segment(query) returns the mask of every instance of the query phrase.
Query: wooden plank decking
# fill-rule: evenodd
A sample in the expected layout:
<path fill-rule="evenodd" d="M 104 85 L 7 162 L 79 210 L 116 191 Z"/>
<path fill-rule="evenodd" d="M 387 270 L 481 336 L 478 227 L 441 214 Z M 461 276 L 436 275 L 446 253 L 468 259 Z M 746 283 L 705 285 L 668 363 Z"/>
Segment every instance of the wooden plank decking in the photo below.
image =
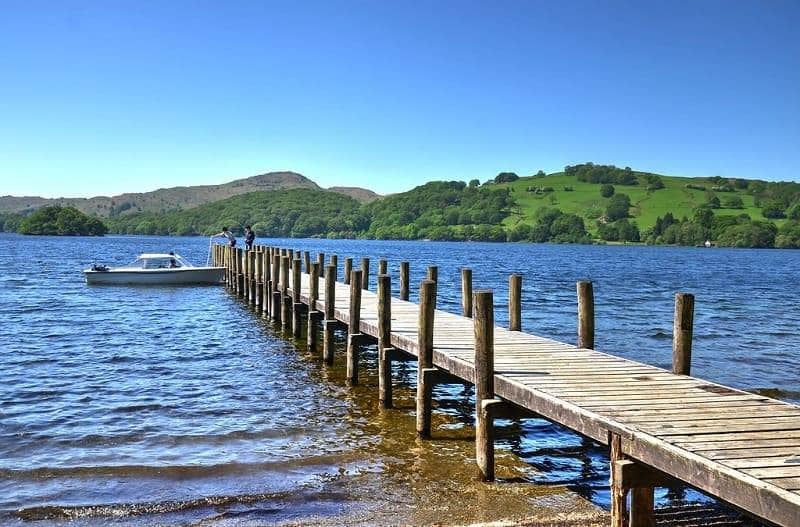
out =
<path fill-rule="evenodd" d="M 532 335 L 495 327 L 495 391 L 498 396 L 607 445 L 610 432 L 622 436 L 622 453 L 769 521 L 786 526 L 800 526 L 800 407 L 691 377 L 676 375 L 660 368 Z M 434 325 L 434 365 L 468 382 L 474 382 L 474 320 L 437 310 Z M 392 298 L 391 343 L 395 348 L 417 355 L 418 305 Z M 364 289 L 361 301 L 360 332 L 377 338 L 377 295 Z M 350 286 L 336 282 L 335 319 L 349 324 Z M 324 311 L 324 279 L 320 279 L 316 310 Z M 308 304 L 308 274 L 302 274 L 301 302 Z"/>
<path fill-rule="evenodd" d="M 624 489 L 633 489 L 632 505 L 638 502 L 646 514 L 631 513 L 632 525 L 653 525 L 651 489 L 667 474 L 768 522 L 787 527 L 800 526 L 800 407 L 612 355 L 494 326 L 494 396 L 610 446 L 612 469 L 612 520 L 616 526 L 624 526 Z M 228 267 L 228 283 L 253 303 L 265 299 L 272 305 L 278 299 L 283 305 L 271 310 L 299 336 L 300 319 L 297 312 L 304 303 L 310 311 L 325 312 L 325 278 L 319 277 L 316 304 L 310 306 L 310 274 L 299 274 L 299 259 L 291 282 L 301 285 L 299 293 L 292 290 L 288 277 L 288 258 L 262 259 L 229 250 L 214 257 Z M 475 366 L 476 320 L 436 310 L 433 327 L 433 366 L 465 381 L 485 386 Z M 420 305 L 391 297 L 391 346 L 412 356 L 419 357 Z M 355 293 L 360 302 L 358 330 L 351 331 L 379 338 L 378 296 L 365 290 Z M 333 319 L 350 324 L 351 286 L 335 282 Z M 639 480 L 638 486 L 619 482 L 623 476 Z M 407 271 L 401 282 L 408 286 Z"/>

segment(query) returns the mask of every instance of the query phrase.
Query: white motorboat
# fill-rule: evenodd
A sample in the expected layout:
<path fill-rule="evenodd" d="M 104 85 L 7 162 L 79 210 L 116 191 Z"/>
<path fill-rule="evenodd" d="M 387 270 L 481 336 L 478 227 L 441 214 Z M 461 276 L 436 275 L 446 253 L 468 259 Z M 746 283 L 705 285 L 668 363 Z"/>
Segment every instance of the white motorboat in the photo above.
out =
<path fill-rule="evenodd" d="M 225 271 L 225 267 L 196 267 L 180 256 L 174 253 L 164 254 L 153 254 L 147 253 L 141 255 L 132 263 L 124 267 L 112 268 L 100 265 L 94 265 L 89 269 L 83 270 L 87 284 L 136 284 L 159 285 L 186 284 L 217 284 L 223 282 Z"/>

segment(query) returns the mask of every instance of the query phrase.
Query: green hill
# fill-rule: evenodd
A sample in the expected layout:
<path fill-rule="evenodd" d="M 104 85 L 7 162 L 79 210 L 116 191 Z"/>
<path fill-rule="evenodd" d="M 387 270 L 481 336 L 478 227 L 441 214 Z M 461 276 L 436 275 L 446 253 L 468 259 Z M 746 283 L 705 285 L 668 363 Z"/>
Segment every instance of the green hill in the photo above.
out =
<path fill-rule="evenodd" d="M 250 224 L 258 236 L 285 237 L 310 237 L 315 236 L 354 237 L 368 228 L 369 222 L 361 212 L 361 204 L 354 198 L 335 192 L 304 188 L 297 189 L 253 192 L 228 198 L 186 210 L 163 213 L 138 213 L 107 220 L 111 232 L 127 234 L 190 235 L 210 235 L 218 233 L 224 225 L 239 235 L 246 224 Z"/>
<path fill-rule="evenodd" d="M 356 237 L 360 238 L 553 242 L 561 243 L 644 242 L 654 244 L 694 245 L 710 243 L 734 247 L 800 247 L 800 183 L 720 178 L 680 178 L 607 165 L 587 163 L 565 167 L 563 172 L 520 177 L 512 173 L 502 173 L 481 185 L 479 181 L 432 181 L 405 192 L 377 198 L 360 192 L 357 200 L 343 193 L 344 188 L 334 192 L 313 188 L 248 192 L 183 210 L 140 212 L 130 210 L 107 219 L 110 232 L 133 234 L 207 235 L 218 232 L 224 225 L 239 233 L 245 224 L 252 224 L 259 237 Z M 25 215 L 0 213 L 0 230 L 20 230 Z"/>
<path fill-rule="evenodd" d="M 628 195 L 631 201 L 630 218 L 643 231 L 655 226 L 657 218 L 670 213 L 677 218 L 692 218 L 695 209 L 708 202 L 708 195 L 715 195 L 721 202 L 721 207 L 712 211 L 718 216 L 748 214 L 752 220 L 765 221 L 761 208 L 754 204 L 755 196 L 744 189 L 733 188 L 733 192 L 719 192 L 711 189 L 725 184 L 709 178 L 687 178 L 632 171 L 637 181 L 636 185 L 614 185 L 615 193 Z M 580 216 L 585 220 L 588 232 L 597 233 L 597 220 L 603 216 L 611 198 L 602 197 L 600 191 L 602 184 L 582 181 L 562 172 L 542 176 L 521 177 L 513 182 L 487 184 L 493 188 L 509 188 L 516 204 L 508 218 L 504 222 L 504 226 L 512 227 L 521 222 L 532 223 L 539 209 L 551 207 Z M 663 188 L 648 191 L 647 176 L 658 176 L 663 183 Z M 723 204 L 735 195 L 742 200 L 742 208 L 725 208 Z M 704 191 L 686 186 L 706 187 Z M 535 192 L 533 188 L 553 190 Z"/>

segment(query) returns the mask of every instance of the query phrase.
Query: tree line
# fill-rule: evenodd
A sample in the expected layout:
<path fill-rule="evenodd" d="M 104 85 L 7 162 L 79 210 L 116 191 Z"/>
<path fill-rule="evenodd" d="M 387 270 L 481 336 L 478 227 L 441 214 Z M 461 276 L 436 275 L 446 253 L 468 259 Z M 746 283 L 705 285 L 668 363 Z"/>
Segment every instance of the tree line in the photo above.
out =
<path fill-rule="evenodd" d="M 415 240 L 420 239 L 464 241 L 520 241 L 565 243 L 642 242 L 650 244 L 700 245 L 709 240 L 720 246 L 800 248 L 800 184 L 711 178 L 715 192 L 734 192 L 716 201 L 709 198 L 690 215 L 679 218 L 670 213 L 658 218 L 654 227 L 640 229 L 630 212 L 632 200 L 613 185 L 630 185 L 627 174 L 631 174 L 652 192 L 664 187 L 658 176 L 605 165 L 586 164 L 566 167 L 565 172 L 597 184 L 599 195 L 608 199 L 600 218 L 587 220 L 576 214 L 566 213 L 554 207 L 541 208 L 529 220 L 514 217 L 515 199 L 509 188 L 481 184 L 477 181 L 436 181 L 365 204 L 347 196 L 322 190 L 296 189 L 244 194 L 193 208 L 162 213 L 142 212 L 114 216 L 103 221 L 84 215 L 70 207 L 46 207 L 26 216 L 6 213 L 0 214 L 0 230 L 33 234 L 100 234 L 105 233 L 160 235 L 213 235 L 226 226 L 240 236 L 245 224 L 251 224 L 258 235 L 264 237 L 317 237 Z M 776 208 L 785 219 L 779 227 L 774 221 L 754 221 L 747 214 L 717 215 L 715 208 L 742 208 L 741 198 L 735 192 L 750 192 L 758 204 Z M 517 174 L 502 172 L 490 182 L 516 181 Z M 587 221 L 596 221 L 594 236 L 587 228 Z"/>

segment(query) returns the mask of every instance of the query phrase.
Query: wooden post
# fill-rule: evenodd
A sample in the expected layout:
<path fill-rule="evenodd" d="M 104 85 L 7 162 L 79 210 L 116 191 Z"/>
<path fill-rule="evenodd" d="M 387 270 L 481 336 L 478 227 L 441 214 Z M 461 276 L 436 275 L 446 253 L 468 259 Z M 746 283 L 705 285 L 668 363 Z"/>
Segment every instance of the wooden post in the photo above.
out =
<path fill-rule="evenodd" d="M 610 450 L 609 457 L 611 465 L 611 523 L 612 527 L 627 527 L 628 520 L 627 511 L 627 492 L 618 476 L 617 471 L 613 470 L 615 462 L 624 459 L 621 444 L 621 438 L 619 435 L 609 432 L 609 444 Z"/>
<path fill-rule="evenodd" d="M 262 278 L 263 276 L 262 285 L 262 313 L 264 316 L 268 316 L 271 302 L 271 292 L 270 285 L 271 275 L 270 271 L 271 267 L 271 256 L 272 252 L 270 247 L 265 247 L 263 258 Z"/>
<path fill-rule="evenodd" d="M 631 489 L 631 501 L 629 521 L 629 527 L 656 527 L 654 508 L 654 487 L 635 487 Z"/>
<path fill-rule="evenodd" d="M 302 260 L 297 256 L 293 261 L 292 274 L 292 333 L 294 338 L 300 338 L 301 334 L 301 320 L 302 304 L 300 300 L 301 298 L 301 270 Z"/>
<path fill-rule="evenodd" d="M 311 266 L 309 276 L 309 298 L 307 324 L 307 348 L 310 353 L 316 353 L 317 341 L 317 322 L 321 317 L 316 305 L 319 297 L 318 293 L 319 275 L 320 266 L 318 262 L 314 262 Z"/>
<path fill-rule="evenodd" d="M 249 254 L 246 250 L 242 249 L 241 257 L 242 261 L 243 286 L 242 295 L 243 298 L 247 303 L 249 295 L 249 285 L 250 285 L 248 264 L 249 262 Z"/>
<path fill-rule="evenodd" d="M 431 280 L 438 283 L 438 266 L 429 266 L 427 270 L 427 279 Z"/>
<path fill-rule="evenodd" d="M 509 303 L 508 307 L 509 313 L 509 330 L 514 331 L 521 331 L 521 308 L 522 286 L 522 276 L 518 274 L 513 274 L 509 276 Z"/>
<path fill-rule="evenodd" d="M 248 287 L 248 302 L 251 306 L 255 305 L 256 301 L 256 264 L 256 254 L 254 250 L 249 250 L 251 251 L 247 251 L 248 259 L 249 289 Z"/>
<path fill-rule="evenodd" d="M 473 311 L 472 276 L 472 270 L 468 268 L 462 268 L 461 272 L 462 284 L 462 307 L 463 317 L 472 318 Z"/>
<path fill-rule="evenodd" d="M 264 255 L 260 248 L 255 255 L 256 288 L 255 295 L 255 304 L 259 313 L 262 308 L 263 302 L 263 259 Z"/>
<path fill-rule="evenodd" d="M 473 299 L 474 309 L 475 369 L 476 427 L 476 459 L 480 472 L 481 478 L 485 481 L 494 481 L 494 439 L 493 420 L 491 416 L 486 410 L 486 404 L 494 398 L 494 331 L 493 292 L 488 290 L 475 291 Z"/>
<path fill-rule="evenodd" d="M 305 273 L 310 274 L 310 264 L 311 266 L 310 257 L 310 252 L 308 251 L 303 251 L 303 260 Z"/>
<path fill-rule="evenodd" d="M 581 348 L 594 349 L 595 327 L 594 298 L 592 281 L 579 281 L 577 284 L 578 308 L 578 341 L 577 346 Z"/>
<path fill-rule="evenodd" d="M 387 273 L 378 274 L 377 281 L 378 311 L 378 367 L 379 399 L 380 405 L 384 408 L 392 408 L 391 347 L 391 278 Z"/>
<path fill-rule="evenodd" d="M 283 256 L 281 260 L 281 276 L 280 280 L 281 292 L 281 303 L 282 307 L 281 314 L 281 324 L 283 329 L 285 330 L 289 328 L 292 322 L 291 315 L 291 299 L 288 295 L 289 283 L 289 274 L 291 262 L 292 259 L 288 256 Z"/>
<path fill-rule="evenodd" d="M 279 251 L 275 250 L 272 257 L 271 286 L 271 315 L 274 321 L 280 321 L 281 309 L 281 300 L 279 283 L 280 275 L 280 264 L 282 256 L 280 255 Z"/>
<path fill-rule="evenodd" d="M 352 269 L 352 265 L 353 259 L 349 257 L 345 259 L 344 268 L 343 283 L 348 286 L 350 282 L 350 276 Z"/>
<path fill-rule="evenodd" d="M 244 251 L 240 248 L 236 249 L 237 271 L 237 295 L 243 298 L 245 290 L 244 283 L 244 278 L 243 259 Z"/>
<path fill-rule="evenodd" d="M 673 334 L 673 349 L 672 372 L 681 375 L 690 375 L 691 367 L 691 358 L 693 331 L 694 295 L 686 293 L 677 293 L 675 297 L 674 327 Z"/>
<path fill-rule="evenodd" d="M 338 271 L 338 255 L 334 253 L 329 256 L 329 264 L 337 268 L 337 273 Z"/>
<path fill-rule="evenodd" d="M 436 283 L 431 280 L 422 280 L 420 287 L 420 299 L 418 325 L 418 376 L 416 400 L 416 429 L 419 436 L 425 438 L 429 438 L 431 434 L 432 388 L 429 371 L 433 369 L 433 341 L 436 294 Z"/>
<path fill-rule="evenodd" d="M 379 260 L 378 271 L 378 275 L 387 274 L 387 267 L 388 269 L 387 260 L 385 259 L 381 259 Z"/>
<path fill-rule="evenodd" d="M 325 318 L 323 322 L 323 359 L 325 363 L 329 365 L 333 364 L 334 356 L 334 328 L 336 323 L 334 314 L 335 304 L 335 276 L 336 268 L 331 265 L 326 267 L 325 284 Z"/>
<path fill-rule="evenodd" d="M 319 252 L 317 256 L 317 261 L 320 265 L 321 267 L 325 267 L 325 253 L 323 252 Z"/>
<path fill-rule="evenodd" d="M 400 289 L 399 294 L 401 300 L 408 301 L 409 299 L 409 261 L 402 261 L 400 264 Z"/>
<path fill-rule="evenodd" d="M 358 383 L 358 374 L 359 344 L 362 337 L 360 333 L 360 323 L 362 270 L 354 270 L 351 274 L 349 315 L 348 338 L 347 342 L 346 363 L 347 368 L 346 377 L 347 381 L 354 385 Z"/>
<path fill-rule="evenodd" d="M 362 283 L 362 290 L 369 290 L 369 275 L 370 259 L 364 256 L 361 261 Z"/>

